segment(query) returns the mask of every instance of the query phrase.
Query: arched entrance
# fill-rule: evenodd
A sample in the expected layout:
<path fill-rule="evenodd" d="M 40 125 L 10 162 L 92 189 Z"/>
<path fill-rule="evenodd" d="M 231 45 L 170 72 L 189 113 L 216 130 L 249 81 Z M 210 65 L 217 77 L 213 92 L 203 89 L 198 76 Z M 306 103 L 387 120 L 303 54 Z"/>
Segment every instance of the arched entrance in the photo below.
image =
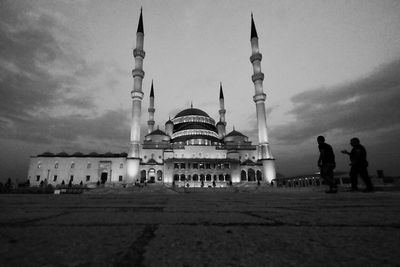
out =
<path fill-rule="evenodd" d="M 247 176 L 246 171 L 242 170 L 241 173 L 241 181 L 247 181 Z"/>
<path fill-rule="evenodd" d="M 156 173 L 155 169 L 151 168 L 148 173 L 149 181 L 149 183 L 155 183 Z"/>
<path fill-rule="evenodd" d="M 163 178 L 163 175 L 161 170 L 158 170 L 157 173 L 157 181 L 160 181 L 161 182 Z"/>
<path fill-rule="evenodd" d="M 100 177 L 101 184 L 105 184 L 107 180 L 108 176 L 108 173 L 106 172 L 102 172 L 101 175 L 101 179 Z"/>
<path fill-rule="evenodd" d="M 146 179 L 146 170 L 142 170 L 141 172 L 140 179 L 140 183 L 144 183 Z"/>
<path fill-rule="evenodd" d="M 249 170 L 248 168 L 248 181 L 253 181 L 257 180 L 255 178 L 255 172 L 254 170 L 250 168 Z"/>
<path fill-rule="evenodd" d="M 256 175 L 257 181 L 261 181 L 262 179 L 262 172 L 259 170 L 257 170 Z"/>

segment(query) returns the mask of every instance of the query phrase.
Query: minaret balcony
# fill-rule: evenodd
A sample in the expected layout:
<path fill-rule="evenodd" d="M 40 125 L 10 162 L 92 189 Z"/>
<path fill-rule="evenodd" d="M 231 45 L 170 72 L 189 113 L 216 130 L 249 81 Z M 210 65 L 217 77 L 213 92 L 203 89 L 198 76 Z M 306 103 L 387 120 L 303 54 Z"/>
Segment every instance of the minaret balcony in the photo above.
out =
<path fill-rule="evenodd" d="M 140 102 L 143 98 L 144 93 L 139 91 L 131 91 L 131 96 L 133 100 L 140 100 Z"/>
<path fill-rule="evenodd" d="M 258 94 L 253 97 L 254 102 L 257 103 L 261 102 L 265 102 L 266 98 L 266 94 L 264 93 L 260 94 Z"/>
<path fill-rule="evenodd" d="M 133 54 L 135 58 L 136 57 L 138 56 L 144 59 L 145 57 L 145 51 L 141 49 L 136 48 L 133 50 Z"/>
<path fill-rule="evenodd" d="M 252 55 L 251 54 L 250 61 L 252 63 L 257 60 L 261 61 L 262 59 L 262 54 L 260 53 L 256 53 Z"/>
<path fill-rule="evenodd" d="M 140 77 L 143 79 L 145 74 L 145 72 L 143 70 L 139 69 L 134 69 L 133 68 L 132 73 L 133 78 Z"/>
<path fill-rule="evenodd" d="M 148 108 L 148 112 L 150 113 L 154 113 L 155 112 L 155 108 Z"/>
<path fill-rule="evenodd" d="M 258 80 L 264 80 L 264 75 L 261 71 L 260 73 L 256 73 L 253 75 L 252 76 L 252 81 L 254 82 Z"/>

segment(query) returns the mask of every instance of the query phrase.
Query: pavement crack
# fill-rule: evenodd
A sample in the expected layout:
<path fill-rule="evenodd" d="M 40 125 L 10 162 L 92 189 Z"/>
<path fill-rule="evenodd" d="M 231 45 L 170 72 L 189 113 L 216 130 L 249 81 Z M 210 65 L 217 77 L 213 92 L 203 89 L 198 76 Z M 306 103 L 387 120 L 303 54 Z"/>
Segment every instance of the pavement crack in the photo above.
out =
<path fill-rule="evenodd" d="M 140 267 L 145 266 L 143 262 L 144 260 L 144 255 L 146 251 L 146 248 L 149 243 L 155 236 L 155 232 L 158 228 L 158 224 L 146 224 L 143 229 L 141 235 L 133 242 L 124 256 L 118 261 L 113 266 L 131 266 Z"/>

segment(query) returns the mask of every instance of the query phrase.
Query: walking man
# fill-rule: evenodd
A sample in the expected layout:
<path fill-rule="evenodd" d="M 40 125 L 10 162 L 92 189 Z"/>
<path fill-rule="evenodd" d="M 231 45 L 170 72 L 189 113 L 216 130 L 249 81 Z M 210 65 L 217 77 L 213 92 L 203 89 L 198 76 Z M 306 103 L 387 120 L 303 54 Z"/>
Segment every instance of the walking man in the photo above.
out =
<path fill-rule="evenodd" d="M 367 170 L 368 164 L 367 159 L 367 153 L 365 147 L 360 144 L 360 140 L 355 137 L 350 140 L 350 144 L 352 147 L 351 153 L 346 150 L 342 150 L 341 152 L 350 156 L 351 166 L 350 175 L 352 187 L 351 186 L 351 191 L 358 191 L 358 175 L 360 175 L 364 182 L 366 186 L 365 192 L 373 192 L 373 186 Z"/>
<path fill-rule="evenodd" d="M 325 139 L 322 135 L 317 137 L 318 146 L 320 153 L 319 159 L 317 164 L 320 169 L 320 175 L 321 177 L 329 187 L 329 190 L 325 192 L 328 193 L 337 193 L 338 189 L 334 178 L 334 174 L 333 170 L 335 169 L 336 165 L 335 160 L 335 156 L 332 148 L 329 144 L 325 143 Z"/>

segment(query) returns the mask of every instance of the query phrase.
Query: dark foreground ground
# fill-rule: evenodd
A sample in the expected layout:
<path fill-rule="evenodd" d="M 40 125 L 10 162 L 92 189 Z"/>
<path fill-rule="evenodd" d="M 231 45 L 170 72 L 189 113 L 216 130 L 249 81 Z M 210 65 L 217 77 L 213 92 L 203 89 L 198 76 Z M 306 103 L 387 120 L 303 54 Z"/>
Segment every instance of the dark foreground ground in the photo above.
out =
<path fill-rule="evenodd" d="M 274 190 L 270 192 L 183 193 L 179 194 L 169 193 L 102 194 L 64 195 L 0 195 L 0 266 L 6 266 L 400 266 L 400 192 L 351 193 L 343 192 L 333 195 L 309 191 Z"/>

